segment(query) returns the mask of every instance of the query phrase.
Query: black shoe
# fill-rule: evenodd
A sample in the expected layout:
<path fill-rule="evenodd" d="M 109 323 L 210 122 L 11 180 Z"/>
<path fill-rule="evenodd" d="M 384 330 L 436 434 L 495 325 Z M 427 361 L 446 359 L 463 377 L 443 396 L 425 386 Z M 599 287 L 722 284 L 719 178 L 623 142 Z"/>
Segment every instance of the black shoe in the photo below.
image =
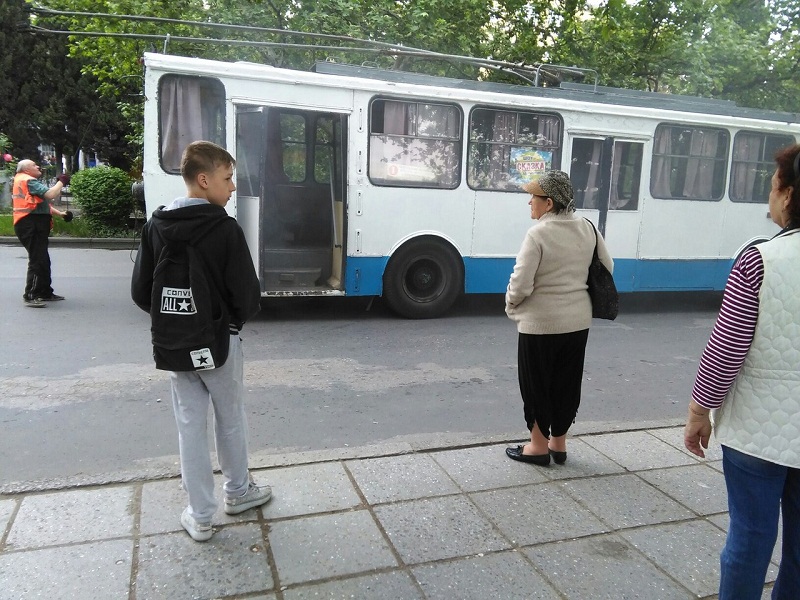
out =
<path fill-rule="evenodd" d="M 549 453 L 555 463 L 561 465 L 565 463 L 567 459 L 567 451 L 561 452 L 559 451 L 549 450 Z"/>
<path fill-rule="evenodd" d="M 534 455 L 527 455 L 523 454 L 523 446 L 521 444 L 515 448 L 506 448 L 506 455 L 513 460 L 522 462 L 535 464 L 539 466 L 548 466 L 550 462 L 550 454 Z"/>
<path fill-rule="evenodd" d="M 48 302 L 53 301 L 61 301 L 65 300 L 65 297 L 56 294 L 52 294 L 46 297 L 42 297 L 41 300 Z"/>

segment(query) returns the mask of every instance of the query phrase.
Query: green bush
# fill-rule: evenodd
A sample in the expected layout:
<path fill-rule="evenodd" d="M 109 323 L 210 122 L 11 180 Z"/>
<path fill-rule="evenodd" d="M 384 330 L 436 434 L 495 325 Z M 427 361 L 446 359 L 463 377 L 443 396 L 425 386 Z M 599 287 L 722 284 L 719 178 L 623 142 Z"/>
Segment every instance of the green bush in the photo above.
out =
<path fill-rule="evenodd" d="M 123 170 L 112 167 L 97 167 L 79 171 L 71 177 L 70 188 L 73 198 L 81 210 L 81 215 L 89 229 L 96 235 L 102 235 L 112 231 L 126 229 L 128 218 L 133 209 L 133 199 L 131 193 L 131 179 Z"/>

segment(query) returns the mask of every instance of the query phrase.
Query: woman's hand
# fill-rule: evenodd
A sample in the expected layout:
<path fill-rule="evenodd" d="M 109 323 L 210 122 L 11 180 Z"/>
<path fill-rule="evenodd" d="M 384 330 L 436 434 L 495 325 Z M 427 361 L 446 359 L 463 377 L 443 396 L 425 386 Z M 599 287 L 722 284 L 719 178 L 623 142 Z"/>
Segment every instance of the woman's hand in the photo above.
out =
<path fill-rule="evenodd" d="M 687 450 L 700 457 L 705 458 L 704 449 L 708 448 L 709 439 L 712 431 L 712 427 L 710 421 L 710 410 L 702 407 L 692 400 L 689 405 L 688 410 L 687 421 L 684 430 L 684 443 Z"/>

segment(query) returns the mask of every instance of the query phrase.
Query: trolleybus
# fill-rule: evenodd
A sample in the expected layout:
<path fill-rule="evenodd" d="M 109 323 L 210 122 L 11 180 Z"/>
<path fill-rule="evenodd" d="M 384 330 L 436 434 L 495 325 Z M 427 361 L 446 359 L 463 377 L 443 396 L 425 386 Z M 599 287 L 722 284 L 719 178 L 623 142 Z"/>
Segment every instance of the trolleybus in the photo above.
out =
<path fill-rule="evenodd" d="M 615 262 L 614 278 L 620 291 L 721 290 L 733 261 L 743 249 L 778 232 L 768 215 L 767 200 L 775 150 L 800 140 L 800 115 L 737 107 L 734 103 L 691 97 L 608 88 L 589 83 L 567 83 L 548 87 L 461 80 L 325 61 L 306 72 L 250 63 L 231 63 L 153 53 L 145 54 L 144 194 L 148 213 L 185 191 L 179 172 L 181 152 L 190 141 L 206 139 L 226 147 L 236 159 L 236 190 L 226 209 L 243 227 L 265 296 L 384 296 L 391 309 L 408 318 L 442 316 L 461 293 L 503 293 L 524 235 L 532 223 L 522 184 L 549 169 L 567 170 L 574 184 L 578 213 L 594 222 L 604 234 Z"/>

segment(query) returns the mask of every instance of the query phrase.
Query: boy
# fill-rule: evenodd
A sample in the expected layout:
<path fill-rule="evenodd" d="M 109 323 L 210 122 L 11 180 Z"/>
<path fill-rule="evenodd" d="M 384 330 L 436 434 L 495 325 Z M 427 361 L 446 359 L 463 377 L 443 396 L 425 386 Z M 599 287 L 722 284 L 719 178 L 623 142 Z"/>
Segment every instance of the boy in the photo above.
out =
<path fill-rule="evenodd" d="M 182 156 L 181 173 L 187 187 L 187 197 L 176 198 L 169 207 L 157 209 L 145 225 L 132 276 L 132 298 L 139 307 L 149 313 L 155 266 L 164 245 L 170 241 L 191 243 L 204 264 L 209 287 L 218 291 L 217 297 L 212 293 L 212 303 L 224 303 L 230 315 L 230 343 L 227 358 L 213 369 L 193 371 L 170 371 L 173 405 L 178 431 L 182 481 L 190 502 L 181 516 L 181 524 L 195 541 L 206 541 L 213 536 L 211 521 L 217 507 L 214 495 L 213 473 L 207 440 L 207 418 L 209 398 L 213 407 L 216 450 L 224 478 L 224 509 L 227 514 L 237 514 L 266 503 L 272 498 L 270 486 L 256 486 L 248 474 L 246 419 L 243 402 L 243 357 L 239 332 L 243 324 L 257 313 L 260 307 L 260 286 L 243 233 L 236 220 L 228 216 L 224 208 L 235 188 L 233 180 L 234 158 L 223 148 L 207 141 L 196 141 L 187 146 Z"/>

